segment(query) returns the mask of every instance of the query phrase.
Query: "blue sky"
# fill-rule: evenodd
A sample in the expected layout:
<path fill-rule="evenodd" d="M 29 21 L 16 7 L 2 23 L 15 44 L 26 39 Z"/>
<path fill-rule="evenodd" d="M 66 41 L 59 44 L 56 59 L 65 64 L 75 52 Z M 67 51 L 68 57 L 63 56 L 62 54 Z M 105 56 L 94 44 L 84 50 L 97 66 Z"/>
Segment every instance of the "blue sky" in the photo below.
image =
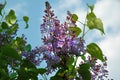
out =
<path fill-rule="evenodd" d="M 94 32 L 90 32 L 87 36 L 86 34 L 86 42 L 89 42 L 87 43 L 94 41 L 99 44 L 102 49 L 104 53 L 107 57 L 108 58 L 108 62 L 109 78 L 113 78 L 115 80 L 119 80 L 120 78 L 119 68 L 120 66 L 120 61 L 119 63 L 120 56 L 119 52 L 120 52 L 120 31 L 119 32 L 120 28 L 120 0 L 48 0 L 52 6 L 52 8 L 55 12 L 55 13 L 61 21 L 64 22 L 66 14 L 67 9 L 68 10 L 72 12 L 77 14 L 79 16 L 79 20 L 82 21 L 84 21 L 86 13 L 86 3 L 91 4 L 95 3 L 95 8 L 94 12 L 96 13 L 97 17 L 101 18 L 104 24 L 106 35 L 102 36 L 101 35 L 98 31 Z M 45 8 L 44 3 L 47 0 L 7 0 L 6 12 L 7 11 L 11 10 L 9 9 L 14 9 L 16 12 L 18 19 L 20 19 L 25 15 L 29 16 L 30 19 L 29 24 L 30 25 L 28 29 L 24 29 L 24 22 L 20 22 L 20 28 L 18 34 L 19 35 L 23 34 L 23 32 L 26 36 L 28 41 L 28 43 L 32 44 L 33 48 L 36 46 L 40 46 L 42 44 L 41 39 L 40 29 L 40 25 L 42 22 L 42 17 L 44 14 L 44 12 L 43 12 Z M 5 0 L 0 0 L 0 2 L 3 2 Z"/>

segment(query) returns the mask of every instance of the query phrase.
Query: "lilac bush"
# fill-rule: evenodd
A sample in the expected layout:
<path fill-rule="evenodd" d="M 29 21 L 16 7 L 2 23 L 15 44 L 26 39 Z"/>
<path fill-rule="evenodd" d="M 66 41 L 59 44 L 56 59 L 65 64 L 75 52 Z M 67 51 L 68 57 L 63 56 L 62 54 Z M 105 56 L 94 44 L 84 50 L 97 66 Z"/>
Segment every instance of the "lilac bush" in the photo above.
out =
<path fill-rule="evenodd" d="M 106 61 L 105 57 L 102 53 L 101 49 L 94 43 L 92 43 L 88 45 L 85 42 L 84 37 L 86 32 L 84 31 L 87 25 L 90 30 L 95 29 L 96 29 L 100 31 L 104 34 L 103 24 L 99 18 L 97 18 L 93 12 L 93 6 L 88 6 L 91 10 L 91 12 L 87 14 L 87 23 L 83 23 L 79 21 L 78 20 L 78 16 L 75 14 L 73 14 L 69 11 L 67 11 L 67 15 L 66 20 L 63 24 L 61 23 L 60 22 L 55 15 L 53 10 L 51 10 L 51 6 L 50 6 L 49 2 L 46 2 L 45 16 L 43 16 L 43 23 L 40 28 L 42 36 L 43 36 L 42 40 L 44 44 L 40 47 L 40 54 L 41 52 L 43 56 L 42 60 L 45 60 L 47 65 L 46 70 L 47 68 L 47 75 L 57 70 L 55 76 L 51 77 L 51 80 L 57 80 L 55 79 L 66 80 L 93 80 L 98 79 L 102 80 L 108 75 L 108 71 L 106 69 L 107 64 Z M 80 36 L 80 33 L 83 31 L 77 26 L 76 22 L 78 22 L 82 23 L 84 27 L 82 36 Z M 79 66 L 76 66 L 77 61 L 80 56 L 82 60 L 80 62 Z M 96 55 L 97 53 L 98 51 L 98 55 Z M 94 21 L 93 22 L 93 23 L 90 22 Z M 98 62 L 101 61 L 103 62 Z M 95 47 L 95 51 L 94 49 Z M 98 24 L 100 25 L 97 25 Z"/>
<path fill-rule="evenodd" d="M 108 73 L 107 69 L 106 71 L 107 65 L 106 60 L 107 60 L 105 56 L 103 55 L 102 51 L 97 44 L 94 43 L 86 44 L 84 37 L 87 32 L 86 30 L 85 32 L 86 26 L 90 30 L 96 29 L 97 30 L 104 34 L 104 31 L 102 21 L 98 18 L 96 16 L 93 11 L 94 6 L 87 6 L 90 8 L 91 12 L 89 12 L 86 16 L 87 21 L 84 23 L 78 21 L 78 16 L 75 14 L 73 14 L 69 11 L 67 11 L 67 15 L 66 20 L 63 24 L 61 23 L 60 22 L 55 15 L 53 10 L 51 10 L 51 7 L 48 1 L 45 4 L 46 8 L 44 12 L 45 12 L 45 15 L 43 17 L 43 22 L 41 25 L 40 29 L 42 36 L 43 45 L 39 47 L 37 47 L 31 51 L 30 52 L 26 51 L 23 51 L 21 55 L 23 59 L 24 58 L 25 58 L 30 61 L 34 64 L 36 65 L 40 65 L 41 62 L 44 61 L 46 62 L 46 70 L 47 70 L 45 74 L 47 74 L 48 75 L 54 73 L 52 72 L 56 72 L 57 73 L 53 76 L 51 76 L 50 80 L 57 80 L 55 79 L 64 80 L 93 80 L 97 79 L 104 80 L 105 77 L 107 77 Z M 84 27 L 83 30 L 78 27 L 77 22 L 80 22 L 83 26 Z M 79 61 L 79 66 L 76 65 L 79 57 L 80 59 L 81 57 L 81 61 Z"/>
<path fill-rule="evenodd" d="M 6 0 L 4 4 L 0 4 L 0 19 L 1 17 L 0 26 L 0 76 L 0 80 L 38 80 L 38 74 L 42 74 L 40 75 L 45 79 L 43 80 L 47 80 L 47 79 L 46 75 L 55 74 L 54 76 L 50 76 L 50 80 L 103 80 L 107 77 L 108 73 L 107 66 L 107 62 L 106 64 L 107 59 L 102 52 L 102 51 L 97 44 L 93 42 L 88 44 L 86 44 L 85 35 L 91 30 L 96 29 L 94 30 L 99 30 L 103 35 L 104 33 L 103 23 L 99 17 L 98 19 L 93 10 L 94 10 L 94 6 L 92 5 L 93 6 L 88 5 L 88 8 L 91 10 L 86 14 L 86 18 L 84 23 L 78 20 L 78 15 L 74 14 L 69 11 L 67 11 L 66 21 L 62 24 L 55 15 L 53 10 L 50 8 L 52 8 L 48 1 L 44 3 L 46 7 L 45 11 L 45 15 L 43 17 L 43 22 L 40 27 L 40 29 L 42 36 L 43 45 L 40 46 L 33 49 L 32 48 L 30 44 L 28 44 L 24 35 L 22 35 L 22 37 L 17 36 L 17 32 L 19 27 L 19 20 L 17 20 L 14 10 L 10 10 L 8 14 L 4 14 L 3 10 L 6 4 Z M 29 18 L 27 16 L 23 16 L 23 20 L 27 26 L 24 28 L 28 28 L 28 22 Z M 36 68 L 42 63 L 40 62 L 45 62 L 47 67 L 43 68 Z M 80 22 L 83 26 L 82 30 L 76 23 Z M 87 27 L 88 31 L 85 31 Z"/>

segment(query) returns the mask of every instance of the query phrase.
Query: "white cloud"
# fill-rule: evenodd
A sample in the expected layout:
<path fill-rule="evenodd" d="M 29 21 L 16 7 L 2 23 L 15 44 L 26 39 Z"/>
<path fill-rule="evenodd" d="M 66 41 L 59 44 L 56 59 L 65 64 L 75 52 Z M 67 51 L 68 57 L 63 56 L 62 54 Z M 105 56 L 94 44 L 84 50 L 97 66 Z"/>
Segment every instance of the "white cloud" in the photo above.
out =
<path fill-rule="evenodd" d="M 120 9 L 119 11 L 120 5 L 120 1 L 118 0 L 98 0 L 96 4 L 95 5 L 95 10 L 94 10 L 98 17 L 100 17 L 103 21 L 105 28 L 105 30 L 110 29 L 114 32 L 118 32 L 118 30 L 120 27 L 120 17 L 119 19 L 120 15 Z"/>
<path fill-rule="evenodd" d="M 71 7 L 77 7 L 81 4 L 81 0 L 69 0 L 71 1 L 65 0 L 60 0 L 59 3 L 60 4 L 59 8 L 63 10 L 63 9 L 67 9 Z M 78 6 L 78 4 L 79 4 L 79 5 Z"/>
<path fill-rule="evenodd" d="M 17 16 L 23 15 L 27 15 L 28 14 L 26 9 L 25 9 L 27 6 L 27 4 L 23 2 L 22 3 L 18 3 L 14 5 L 11 5 L 11 6 L 7 8 L 7 12 L 8 11 L 11 9 L 13 9 L 15 12 Z"/>
<path fill-rule="evenodd" d="M 107 57 L 108 59 L 108 64 L 109 74 L 109 78 L 113 78 L 114 80 L 118 80 L 120 79 L 119 70 L 120 65 L 119 61 L 120 57 L 119 51 L 120 53 L 120 41 L 119 43 L 120 39 L 120 30 L 119 32 L 120 26 L 120 20 L 119 16 L 120 12 L 119 7 L 120 9 L 120 1 L 118 0 L 98 0 L 96 4 L 95 5 L 95 12 L 97 16 L 101 18 L 104 24 L 104 26 L 106 34 L 105 39 L 100 42 L 99 43 L 100 46 L 103 51 Z"/>
<path fill-rule="evenodd" d="M 117 35 L 113 37 L 114 36 L 109 36 L 104 39 L 104 40 L 99 43 L 100 46 L 103 51 L 103 53 L 107 56 L 108 60 L 108 67 L 110 74 L 109 72 L 110 75 L 108 76 L 114 79 L 117 80 L 120 78 L 119 72 L 120 62 L 119 64 L 120 56 L 120 52 L 119 54 L 120 50 L 119 47 L 120 49 L 120 42 L 119 44 L 120 39 L 119 35 L 120 37 L 120 34 L 119 34 Z"/>
<path fill-rule="evenodd" d="M 63 23 L 66 19 L 67 11 L 70 11 L 72 13 L 78 13 L 79 10 L 81 13 L 81 15 L 85 14 L 80 11 L 82 10 L 83 12 L 81 5 L 80 5 L 82 1 L 80 0 L 69 0 L 71 1 L 65 0 L 62 0 L 58 1 L 58 2 L 56 6 L 58 6 L 54 8 L 53 6 L 54 9 L 57 16 L 58 14 L 58 17 Z M 76 9 L 77 9 L 77 10 L 76 11 Z M 82 15 L 82 17 L 83 17 L 83 16 Z"/>

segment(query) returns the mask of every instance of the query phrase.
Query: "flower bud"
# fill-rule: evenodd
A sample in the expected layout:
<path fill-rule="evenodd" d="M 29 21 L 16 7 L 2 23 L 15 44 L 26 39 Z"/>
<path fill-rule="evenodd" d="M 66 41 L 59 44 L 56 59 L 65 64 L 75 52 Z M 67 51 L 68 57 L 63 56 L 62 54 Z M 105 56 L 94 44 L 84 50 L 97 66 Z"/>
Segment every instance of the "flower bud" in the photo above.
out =
<path fill-rule="evenodd" d="M 0 10 L 2 8 L 3 4 L 0 3 Z"/>

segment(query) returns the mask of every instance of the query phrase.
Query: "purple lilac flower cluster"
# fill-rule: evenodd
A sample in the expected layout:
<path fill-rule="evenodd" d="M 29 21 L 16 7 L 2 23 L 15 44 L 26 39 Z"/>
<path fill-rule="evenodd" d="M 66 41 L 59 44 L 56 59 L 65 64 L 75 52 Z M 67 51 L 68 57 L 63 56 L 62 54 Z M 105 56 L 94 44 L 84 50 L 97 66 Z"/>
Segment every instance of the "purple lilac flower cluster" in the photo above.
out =
<path fill-rule="evenodd" d="M 47 1 L 46 4 L 46 10 L 44 12 L 46 13 L 44 17 L 43 15 L 43 23 L 40 28 L 41 32 L 43 36 L 42 41 L 43 39 L 44 46 L 43 44 L 40 48 L 41 51 L 39 52 L 43 53 L 43 58 L 44 56 L 43 60 L 45 60 L 47 64 L 47 68 L 49 71 L 50 73 L 52 70 L 52 66 L 60 62 L 61 60 L 61 56 L 72 56 L 76 55 L 77 56 L 82 54 L 85 53 L 86 49 L 85 51 L 85 47 L 84 45 L 85 41 L 80 37 L 79 39 L 74 32 L 69 30 L 69 27 L 76 27 L 76 21 L 75 23 L 72 19 L 72 15 L 69 11 L 67 12 L 68 16 L 67 17 L 67 21 L 63 24 L 60 23 L 60 22 L 54 14 L 54 12 L 55 11 L 51 10 L 51 6 L 50 5 Z"/>
<path fill-rule="evenodd" d="M 32 52 L 23 51 L 21 54 L 22 58 L 25 59 L 29 60 L 30 61 L 35 65 L 39 66 L 41 61 L 41 58 L 39 52 L 40 54 L 39 50 L 40 52 L 40 48 L 36 47 L 36 48 L 31 51 Z"/>
<path fill-rule="evenodd" d="M 108 74 L 107 66 L 107 63 L 105 62 L 104 61 L 101 65 L 99 61 L 98 63 L 96 58 L 91 58 L 93 57 L 88 56 L 88 61 L 91 65 L 91 76 L 92 80 L 96 80 L 96 79 L 100 80 L 104 80 L 105 76 L 106 78 Z"/>

